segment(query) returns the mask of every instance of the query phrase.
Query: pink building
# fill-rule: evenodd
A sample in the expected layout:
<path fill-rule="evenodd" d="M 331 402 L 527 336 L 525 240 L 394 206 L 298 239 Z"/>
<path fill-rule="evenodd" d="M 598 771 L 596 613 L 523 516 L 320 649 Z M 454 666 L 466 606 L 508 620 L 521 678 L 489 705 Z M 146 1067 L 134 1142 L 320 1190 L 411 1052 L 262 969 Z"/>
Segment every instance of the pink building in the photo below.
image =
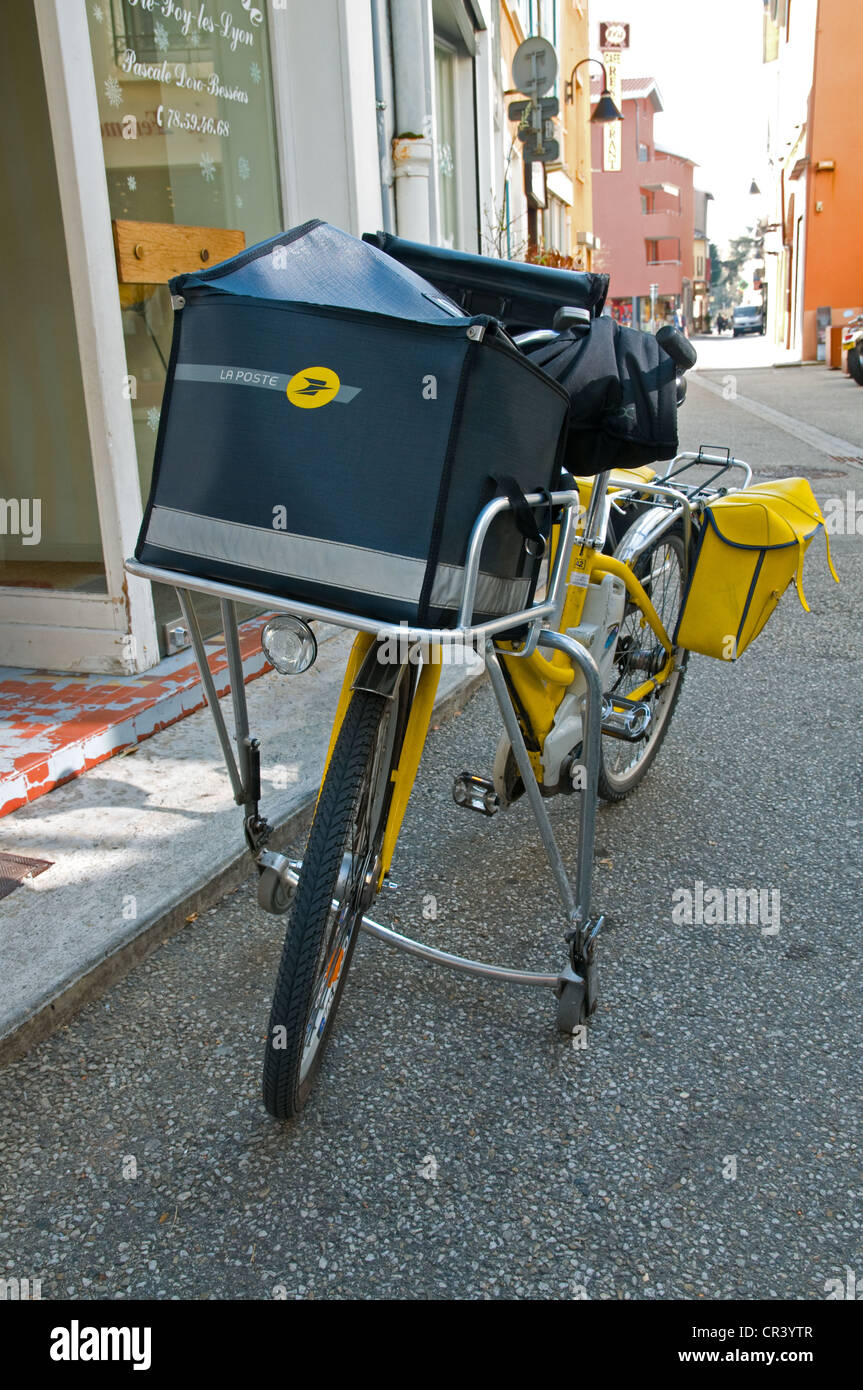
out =
<path fill-rule="evenodd" d="M 623 78 L 622 83 L 621 169 L 614 171 L 603 170 L 603 126 L 592 126 L 592 165 L 594 229 L 602 248 L 594 267 L 611 274 L 609 306 L 616 319 L 648 329 L 651 315 L 651 285 L 656 285 L 655 326 L 680 314 L 689 330 L 692 320 L 693 245 L 695 228 L 694 161 L 655 146 L 653 126 L 655 113 L 663 109 L 657 84 L 653 78 Z M 600 82 L 595 81 L 595 97 L 600 95 Z"/>

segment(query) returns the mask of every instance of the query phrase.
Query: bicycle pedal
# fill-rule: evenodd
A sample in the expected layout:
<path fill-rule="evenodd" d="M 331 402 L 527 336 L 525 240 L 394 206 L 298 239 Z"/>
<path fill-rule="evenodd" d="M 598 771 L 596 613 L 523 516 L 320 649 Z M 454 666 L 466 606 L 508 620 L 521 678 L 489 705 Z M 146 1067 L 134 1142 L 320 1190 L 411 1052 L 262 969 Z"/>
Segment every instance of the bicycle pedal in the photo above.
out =
<path fill-rule="evenodd" d="M 633 701 L 621 696 L 609 696 L 603 698 L 602 716 L 602 733 L 625 741 L 634 742 L 640 741 L 647 736 L 652 717 L 651 707 L 645 702 Z"/>
<path fill-rule="evenodd" d="M 495 815 L 500 808 L 500 800 L 492 780 L 463 772 L 454 778 L 453 789 L 453 799 L 458 806 L 476 811 L 487 816 Z"/>

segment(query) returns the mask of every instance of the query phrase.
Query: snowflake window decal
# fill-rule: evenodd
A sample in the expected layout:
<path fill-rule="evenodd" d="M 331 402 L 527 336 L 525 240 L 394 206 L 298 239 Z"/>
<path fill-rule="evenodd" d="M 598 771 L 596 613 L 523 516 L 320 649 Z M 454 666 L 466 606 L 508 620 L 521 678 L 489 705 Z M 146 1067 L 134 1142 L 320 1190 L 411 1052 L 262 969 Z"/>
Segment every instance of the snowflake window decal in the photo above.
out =
<path fill-rule="evenodd" d="M 137 181 L 135 175 L 129 174 L 127 177 L 126 182 L 128 190 L 132 192 L 136 191 L 137 187 Z"/>
<path fill-rule="evenodd" d="M 94 4 L 91 9 L 91 13 L 94 20 L 97 24 L 102 24 L 104 19 L 104 12 L 100 4 Z"/>
<path fill-rule="evenodd" d="M 259 85 L 261 81 L 261 68 L 257 62 L 252 62 L 250 66 L 250 74 L 251 80 L 255 85 Z"/>
<path fill-rule="evenodd" d="M 238 156 L 238 174 L 241 179 L 248 180 L 251 175 L 251 168 L 249 160 L 242 156 Z"/>
<path fill-rule="evenodd" d="M 105 97 L 108 103 L 111 107 L 115 108 L 122 104 L 123 96 L 121 84 L 115 76 L 113 74 L 104 80 L 104 87 Z"/>
<path fill-rule="evenodd" d="M 444 142 L 439 145 L 438 154 L 438 166 L 441 174 L 445 177 L 452 177 L 454 170 L 454 163 L 452 149 L 449 143 Z"/>
<path fill-rule="evenodd" d="M 154 39 L 157 49 L 161 52 L 166 52 L 170 45 L 170 40 L 168 32 L 164 25 L 158 22 L 154 26 Z"/>
<path fill-rule="evenodd" d="M 148 427 L 155 433 L 158 429 L 160 417 L 160 408 L 153 406 L 147 410 L 146 419 Z"/>
<path fill-rule="evenodd" d="M 205 181 L 211 182 L 215 179 L 216 171 L 216 165 L 213 156 L 206 152 L 200 156 L 199 162 L 202 176 Z"/>

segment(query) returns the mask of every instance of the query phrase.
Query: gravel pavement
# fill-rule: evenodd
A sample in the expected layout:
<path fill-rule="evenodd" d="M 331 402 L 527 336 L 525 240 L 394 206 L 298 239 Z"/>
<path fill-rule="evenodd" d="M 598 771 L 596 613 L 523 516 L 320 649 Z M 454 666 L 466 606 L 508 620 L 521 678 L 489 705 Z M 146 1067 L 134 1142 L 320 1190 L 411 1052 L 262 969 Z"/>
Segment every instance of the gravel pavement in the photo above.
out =
<path fill-rule="evenodd" d="M 456 977 L 362 939 L 318 1087 L 302 1118 L 289 1127 L 269 1120 L 258 1097 L 264 1033 L 283 923 L 258 911 L 251 882 L 226 897 L 58 1033 L 0 1074 L 0 1274 L 42 1279 L 42 1298 L 274 1298 L 824 1299 L 826 1282 L 863 1269 L 860 1206 L 860 755 L 857 702 L 860 674 L 861 536 L 840 534 L 831 541 L 842 587 L 833 585 L 819 537 L 806 558 L 807 616 L 790 591 L 762 636 L 734 668 L 694 657 L 664 749 L 644 785 L 624 804 L 599 811 L 594 903 L 607 917 L 600 949 L 600 1005 L 583 1048 L 556 1033 L 552 995 Z M 379 918 L 451 949 L 544 970 L 562 963 L 560 914 L 526 806 L 488 821 L 452 807 L 452 774 L 489 771 L 497 732 L 487 684 L 461 714 L 432 732 L 392 873 L 401 889 L 375 904 Z M 820 499 L 861 490 L 862 471 L 831 459 L 694 384 L 681 417 L 683 447 L 729 442 L 765 475 L 790 469 L 809 475 Z M 671 917 L 675 891 L 698 884 L 780 892 L 778 932 L 753 925 L 677 925 Z M 826 388 L 818 371 L 768 372 L 770 405 L 801 417 Z M 560 797 L 550 807 L 565 853 L 574 852 L 577 804 Z M 739 390 L 757 398 L 763 372 L 739 373 Z M 863 408 L 863 391 L 842 406 Z"/>

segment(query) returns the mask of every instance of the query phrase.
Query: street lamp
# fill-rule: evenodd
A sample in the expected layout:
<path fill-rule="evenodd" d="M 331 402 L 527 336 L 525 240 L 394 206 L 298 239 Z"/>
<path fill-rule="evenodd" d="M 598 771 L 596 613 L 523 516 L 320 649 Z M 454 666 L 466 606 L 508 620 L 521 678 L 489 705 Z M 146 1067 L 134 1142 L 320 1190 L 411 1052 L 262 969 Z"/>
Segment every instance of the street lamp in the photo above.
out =
<path fill-rule="evenodd" d="M 621 113 L 618 109 L 610 93 L 605 65 L 599 59 L 587 57 L 581 60 L 575 65 L 565 86 L 565 103 L 572 104 L 575 98 L 574 87 L 575 74 L 579 67 L 586 63 L 595 62 L 601 67 L 603 75 L 603 88 L 599 99 L 590 119 L 591 123 L 607 123 L 624 119 Z"/>

